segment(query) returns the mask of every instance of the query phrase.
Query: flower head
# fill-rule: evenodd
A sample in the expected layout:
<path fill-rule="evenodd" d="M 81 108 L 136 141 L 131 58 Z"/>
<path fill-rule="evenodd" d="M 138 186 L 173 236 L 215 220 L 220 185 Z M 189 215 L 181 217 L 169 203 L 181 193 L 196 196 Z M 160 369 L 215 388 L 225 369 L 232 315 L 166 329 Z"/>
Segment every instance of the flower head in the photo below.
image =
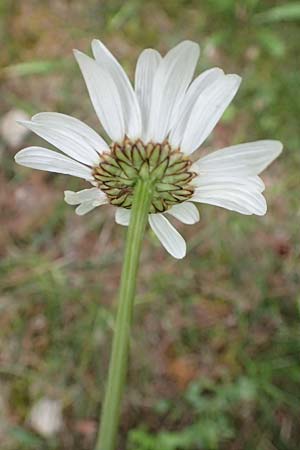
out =
<path fill-rule="evenodd" d="M 267 140 L 231 146 L 217 151 L 193 162 L 190 156 L 206 139 L 237 92 L 241 80 L 239 76 L 232 74 L 227 75 L 219 68 L 208 69 L 192 81 L 200 51 L 198 45 L 190 41 L 184 41 L 172 49 L 163 57 L 153 49 L 145 49 L 138 58 L 135 75 L 135 90 L 117 60 L 99 40 L 93 40 L 92 45 L 94 59 L 76 50 L 74 53 L 84 78 L 94 108 L 103 127 L 111 141 L 109 143 L 88 126 L 77 119 L 63 114 L 51 112 L 38 114 L 22 124 L 58 148 L 62 153 L 39 147 L 31 147 L 21 150 L 15 157 L 16 162 L 27 167 L 76 176 L 87 180 L 93 187 L 76 192 L 65 191 L 65 201 L 71 205 L 77 205 L 76 213 L 82 215 L 101 205 L 109 203 L 116 208 L 116 222 L 123 225 L 129 225 L 134 187 L 139 178 L 152 180 L 154 189 L 149 215 L 149 224 L 164 247 L 176 258 L 185 257 L 186 245 L 182 237 L 166 218 L 166 213 L 186 224 L 196 223 L 199 219 L 199 212 L 193 202 L 207 203 L 248 215 L 265 215 L 267 208 L 263 195 L 264 183 L 258 176 L 281 152 L 283 146 L 279 141 Z"/>

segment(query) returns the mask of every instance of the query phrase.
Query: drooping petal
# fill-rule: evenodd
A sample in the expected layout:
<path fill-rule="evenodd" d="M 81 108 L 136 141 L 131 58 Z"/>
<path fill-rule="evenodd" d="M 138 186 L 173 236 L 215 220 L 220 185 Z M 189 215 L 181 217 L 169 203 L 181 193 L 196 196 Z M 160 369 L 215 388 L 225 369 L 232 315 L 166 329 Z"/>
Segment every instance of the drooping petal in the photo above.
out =
<path fill-rule="evenodd" d="M 163 214 L 149 214 L 149 223 L 152 229 L 166 250 L 174 257 L 178 259 L 182 259 L 186 254 L 186 244 L 183 238 L 164 216 Z"/>
<path fill-rule="evenodd" d="M 115 219 L 116 223 L 124 226 L 128 226 L 129 225 L 131 212 L 129 209 L 123 208 L 117 208 L 115 214 Z"/>
<path fill-rule="evenodd" d="M 74 50 L 74 54 L 86 83 L 87 87 L 92 103 L 101 123 L 109 136 L 113 141 L 120 142 L 125 138 L 125 122 L 122 105 L 118 89 L 110 73 L 106 70 L 94 60 L 78 50 Z"/>
<path fill-rule="evenodd" d="M 32 117 L 32 121 L 20 121 L 20 123 L 50 143 L 69 156 L 84 164 L 95 165 L 99 163 L 99 153 L 101 153 L 109 148 L 105 142 L 96 132 L 79 120 L 72 117 L 57 113 L 40 113 Z"/>
<path fill-rule="evenodd" d="M 116 59 L 101 41 L 94 39 L 92 42 L 92 50 L 97 63 L 105 70 L 109 72 L 118 90 L 122 106 L 125 125 L 125 130 L 126 134 L 130 139 L 134 140 L 141 137 L 142 125 L 141 114 L 136 95 L 130 82 L 124 70 Z"/>
<path fill-rule="evenodd" d="M 262 185 L 257 181 L 258 177 L 247 177 L 243 178 L 235 177 L 216 177 L 204 176 L 201 185 L 196 188 L 192 198 L 192 201 L 209 204 L 222 207 L 231 210 L 248 215 L 254 214 L 259 215 L 263 215 L 267 212 L 267 207 L 265 199 L 262 194 Z"/>
<path fill-rule="evenodd" d="M 218 77 L 214 83 L 206 88 L 200 95 L 193 108 L 185 130 L 181 145 L 181 149 L 185 154 L 190 154 L 194 151 L 201 145 L 211 132 L 219 120 L 236 93 L 240 84 L 241 80 L 239 76 L 232 74 Z"/>
<path fill-rule="evenodd" d="M 136 93 L 139 103 L 141 111 L 142 119 L 142 139 L 146 138 L 146 132 L 148 127 L 153 83 L 154 77 L 157 69 L 162 58 L 160 54 L 156 50 L 150 49 L 145 49 L 140 55 L 137 62 L 135 74 L 135 89 Z"/>
<path fill-rule="evenodd" d="M 240 144 L 224 148 L 214 152 L 202 158 L 195 163 L 193 167 L 199 174 L 211 174 L 226 173 L 232 175 L 244 176 L 260 174 L 274 159 L 278 157 L 282 150 L 282 143 L 275 140 L 262 140 L 254 142 Z"/>
<path fill-rule="evenodd" d="M 100 205 L 96 205 L 94 201 L 87 201 L 80 203 L 75 210 L 75 213 L 80 216 L 84 215 L 96 208 L 96 207 Z"/>
<path fill-rule="evenodd" d="M 170 129 L 171 124 L 171 120 L 174 120 L 174 110 L 177 111 L 179 105 L 188 86 L 192 79 L 199 56 L 199 46 L 191 41 L 184 41 L 169 51 L 159 64 L 154 77 L 152 93 L 149 123 L 146 141 L 152 140 L 159 143 L 165 139 Z"/>
<path fill-rule="evenodd" d="M 88 189 L 85 189 L 77 192 L 71 191 L 68 190 L 64 192 L 64 199 L 67 204 L 72 205 L 77 205 L 84 202 L 89 201 L 91 201 L 97 204 L 96 206 L 100 206 L 99 205 L 108 203 L 107 196 L 98 188 L 92 188 Z"/>
<path fill-rule="evenodd" d="M 71 175 L 88 180 L 93 180 L 92 172 L 90 168 L 61 154 L 42 147 L 28 147 L 18 152 L 15 156 L 15 161 L 19 164 L 30 168 Z"/>
<path fill-rule="evenodd" d="M 200 219 L 200 217 L 199 212 L 197 208 L 193 203 L 189 202 L 185 202 L 175 205 L 170 209 L 167 212 L 178 220 L 185 224 L 193 224 L 197 223 Z"/>
<path fill-rule="evenodd" d="M 169 143 L 175 148 L 180 147 L 181 141 L 183 137 L 187 124 L 192 112 L 193 107 L 198 99 L 200 95 L 205 89 L 216 81 L 220 76 L 224 75 L 224 73 L 221 69 L 217 68 L 213 68 L 208 70 L 207 70 L 200 75 L 192 82 L 187 91 L 180 105 L 180 109 L 175 122 L 172 125 L 169 139 Z"/>

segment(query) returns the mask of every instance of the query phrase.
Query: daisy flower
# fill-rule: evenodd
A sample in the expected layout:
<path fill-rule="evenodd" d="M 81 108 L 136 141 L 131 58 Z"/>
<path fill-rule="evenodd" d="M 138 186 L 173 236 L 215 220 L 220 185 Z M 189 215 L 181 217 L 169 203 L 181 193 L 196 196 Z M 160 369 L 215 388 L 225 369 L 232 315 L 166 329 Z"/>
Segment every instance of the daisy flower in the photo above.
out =
<path fill-rule="evenodd" d="M 165 216 L 169 215 L 186 224 L 193 224 L 199 221 L 199 212 L 193 202 L 210 204 L 248 215 L 265 215 L 267 208 L 266 201 L 263 195 L 264 183 L 258 175 L 281 153 L 282 145 L 279 141 L 265 140 L 231 146 L 216 151 L 195 161 L 190 157 L 208 137 L 239 88 L 241 78 L 234 74 L 226 74 L 219 68 L 213 68 L 205 71 L 193 80 L 194 73 L 200 53 L 199 46 L 192 41 L 185 41 L 174 47 L 163 58 L 156 50 L 146 49 L 139 56 L 136 67 L 134 88 L 117 60 L 99 40 L 92 40 L 93 59 L 76 49 L 74 54 L 82 73 L 94 108 L 108 139 L 102 137 L 87 125 L 77 119 L 60 113 L 50 112 L 36 114 L 31 120 L 20 123 L 59 149 L 61 153 L 37 146 L 25 148 L 16 154 L 15 161 L 24 166 L 47 171 L 71 175 L 85 179 L 92 187 L 77 192 L 65 191 L 65 201 L 71 205 L 77 205 L 75 213 L 82 215 L 101 205 L 110 204 L 116 208 L 115 219 L 118 224 L 128 226 L 130 219 L 134 187 L 139 179 L 149 179 L 153 181 L 154 191 L 148 217 L 150 226 L 166 250 L 176 258 L 183 258 L 186 253 L 186 242 Z"/>

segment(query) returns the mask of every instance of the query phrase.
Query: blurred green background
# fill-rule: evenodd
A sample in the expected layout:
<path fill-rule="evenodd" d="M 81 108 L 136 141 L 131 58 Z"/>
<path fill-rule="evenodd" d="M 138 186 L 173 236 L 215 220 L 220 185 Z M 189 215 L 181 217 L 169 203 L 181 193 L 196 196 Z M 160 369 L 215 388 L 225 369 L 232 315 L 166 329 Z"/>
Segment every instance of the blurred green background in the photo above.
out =
<path fill-rule="evenodd" d="M 43 143 L 36 135 L 21 135 L 14 118 L 42 111 L 58 111 L 73 115 L 100 129 L 72 52 L 73 47 L 88 53 L 91 38 L 100 38 L 120 60 L 132 77 L 138 53 L 145 47 L 154 47 L 163 52 L 187 37 L 198 42 L 202 50 L 198 71 L 214 66 L 242 75 L 243 81 L 239 93 L 203 149 L 215 149 L 230 144 L 266 138 L 280 139 L 284 144 L 284 153 L 263 176 L 269 209 L 265 217 L 246 217 L 207 205 L 200 206 L 201 222 L 195 226 L 177 226 L 188 241 L 188 256 L 180 262 L 172 259 L 148 231 L 144 244 L 132 341 L 129 382 L 123 409 L 118 450 L 298 450 L 300 441 L 300 265 L 300 152 L 298 127 L 300 115 L 299 34 L 300 4 L 279 1 L 187 0 L 97 0 L 26 0 L 20 1 L 0 0 L 0 154 L 1 161 L 0 184 L 0 284 L 0 434 L 1 450 L 88 450 L 92 448 L 103 394 L 112 333 L 116 292 L 122 260 L 125 229 L 113 224 L 113 213 L 111 207 L 102 207 L 83 217 L 76 216 L 73 209 L 63 202 L 63 189 L 82 189 L 85 183 L 67 176 L 53 175 L 16 166 L 13 161 L 14 153 L 24 146 Z M 43 429 L 34 418 L 34 410 L 41 418 L 47 411 L 55 404 L 56 432 Z"/>

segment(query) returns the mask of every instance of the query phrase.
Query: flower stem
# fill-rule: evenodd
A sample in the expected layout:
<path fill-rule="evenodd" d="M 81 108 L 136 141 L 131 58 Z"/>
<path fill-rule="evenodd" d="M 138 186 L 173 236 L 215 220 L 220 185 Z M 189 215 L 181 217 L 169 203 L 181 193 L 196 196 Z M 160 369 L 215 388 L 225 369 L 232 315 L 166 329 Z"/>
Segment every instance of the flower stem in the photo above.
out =
<path fill-rule="evenodd" d="M 95 450 L 114 450 L 115 446 L 121 407 L 121 402 L 127 370 L 131 327 L 136 286 L 136 281 L 141 247 L 153 193 L 151 181 L 139 179 L 135 188 L 132 205 L 130 222 L 127 234 L 124 261 L 122 271 L 114 336 L 105 397 L 101 416 L 100 429 L 96 445 Z"/>

